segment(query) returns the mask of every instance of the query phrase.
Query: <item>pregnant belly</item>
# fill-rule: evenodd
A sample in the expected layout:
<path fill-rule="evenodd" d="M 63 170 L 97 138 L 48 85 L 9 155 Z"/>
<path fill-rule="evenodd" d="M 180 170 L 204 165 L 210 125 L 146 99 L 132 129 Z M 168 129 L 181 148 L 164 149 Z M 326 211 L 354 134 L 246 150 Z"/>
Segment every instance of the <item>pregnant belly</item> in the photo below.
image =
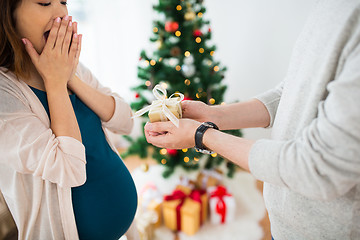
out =
<path fill-rule="evenodd" d="M 84 185 L 72 189 L 73 207 L 77 226 L 80 239 L 118 239 L 127 231 L 133 220 L 136 211 L 137 203 L 137 195 L 135 186 L 132 178 L 129 172 L 120 159 L 121 163 L 116 169 L 112 168 L 107 174 L 96 174 L 98 178 L 89 178 Z"/>

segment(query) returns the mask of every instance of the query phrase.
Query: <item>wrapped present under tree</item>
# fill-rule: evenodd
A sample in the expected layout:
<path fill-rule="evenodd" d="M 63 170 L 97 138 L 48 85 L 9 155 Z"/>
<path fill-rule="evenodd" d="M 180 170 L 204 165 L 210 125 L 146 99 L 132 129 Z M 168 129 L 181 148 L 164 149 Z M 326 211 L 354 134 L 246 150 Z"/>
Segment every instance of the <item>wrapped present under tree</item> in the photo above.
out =
<path fill-rule="evenodd" d="M 202 223 L 206 221 L 208 204 L 208 198 L 206 192 L 202 190 L 192 190 L 189 195 L 177 187 L 171 195 L 167 195 L 164 197 L 163 210 L 163 217 L 165 226 L 169 228 L 174 231 L 181 231 L 189 235 L 194 235 L 199 229 Z"/>

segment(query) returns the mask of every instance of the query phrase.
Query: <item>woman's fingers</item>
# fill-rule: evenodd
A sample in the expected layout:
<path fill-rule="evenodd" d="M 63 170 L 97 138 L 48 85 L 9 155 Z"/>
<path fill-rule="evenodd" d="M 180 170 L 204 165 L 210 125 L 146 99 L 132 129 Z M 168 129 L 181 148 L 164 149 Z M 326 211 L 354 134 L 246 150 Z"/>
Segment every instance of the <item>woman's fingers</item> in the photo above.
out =
<path fill-rule="evenodd" d="M 65 33 L 64 40 L 62 47 L 62 52 L 65 53 L 69 51 L 71 46 L 69 45 L 71 45 L 71 41 L 73 37 L 73 31 L 72 22 L 70 19 L 68 22 L 68 25 Z"/>
<path fill-rule="evenodd" d="M 70 59 L 74 59 L 73 64 L 73 71 L 71 79 L 73 78 L 76 71 L 77 66 L 79 62 L 79 58 L 81 50 L 82 35 L 78 35 L 76 32 L 73 36 L 73 38 L 71 46 L 69 52 L 69 57 Z"/>
<path fill-rule="evenodd" d="M 60 28 L 59 28 L 57 36 L 55 45 L 55 49 L 61 51 L 64 43 L 65 37 L 69 23 L 69 16 L 66 16 L 62 19 L 61 23 Z"/>
<path fill-rule="evenodd" d="M 81 52 L 82 40 L 82 34 L 78 35 L 79 40 L 78 47 L 75 57 L 78 64 L 79 61 L 80 53 Z"/>
<path fill-rule="evenodd" d="M 77 27 L 77 22 L 73 22 L 73 34 L 78 32 L 76 31 L 78 30 Z"/>
<path fill-rule="evenodd" d="M 76 62 L 76 57 L 79 47 L 79 35 L 76 33 L 72 35 L 72 43 L 69 50 L 69 58 L 71 59 L 75 59 Z"/>
<path fill-rule="evenodd" d="M 57 18 L 56 18 L 53 24 L 48 37 L 47 42 L 44 48 L 44 50 L 52 50 L 54 48 L 57 37 L 57 36 L 61 21 L 61 18 L 59 17 Z"/>

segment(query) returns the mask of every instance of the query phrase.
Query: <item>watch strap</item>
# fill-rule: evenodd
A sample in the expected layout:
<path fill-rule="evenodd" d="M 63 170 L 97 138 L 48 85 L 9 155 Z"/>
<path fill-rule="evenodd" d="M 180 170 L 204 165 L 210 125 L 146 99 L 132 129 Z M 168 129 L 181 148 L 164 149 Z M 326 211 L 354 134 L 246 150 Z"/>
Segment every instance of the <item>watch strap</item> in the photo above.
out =
<path fill-rule="evenodd" d="M 218 130 L 220 130 L 219 129 L 216 124 L 215 124 L 211 122 L 203 122 L 197 129 L 195 133 L 195 149 L 200 152 L 210 154 L 214 153 L 213 152 L 208 150 L 203 144 L 203 136 L 207 129 L 212 128 Z"/>

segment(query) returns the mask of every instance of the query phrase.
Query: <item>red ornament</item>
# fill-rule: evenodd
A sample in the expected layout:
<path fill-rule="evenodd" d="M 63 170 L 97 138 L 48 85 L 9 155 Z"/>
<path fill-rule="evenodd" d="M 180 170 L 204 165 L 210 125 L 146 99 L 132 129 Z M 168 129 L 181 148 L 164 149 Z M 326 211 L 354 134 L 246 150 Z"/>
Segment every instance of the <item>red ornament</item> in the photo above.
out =
<path fill-rule="evenodd" d="M 179 26 L 178 22 L 166 22 L 165 25 L 165 31 L 170 32 L 174 32 L 178 30 Z"/>
<path fill-rule="evenodd" d="M 139 61 L 143 60 L 142 59 L 142 57 L 139 57 Z"/>
<path fill-rule="evenodd" d="M 135 98 L 139 98 L 140 97 L 139 93 L 136 93 L 135 96 Z"/>
<path fill-rule="evenodd" d="M 201 30 L 197 29 L 193 31 L 193 35 L 194 37 L 198 37 L 202 36 L 202 34 Z"/>
<path fill-rule="evenodd" d="M 177 150 L 175 149 L 166 149 L 168 154 L 171 156 L 176 156 L 177 154 Z"/>
<path fill-rule="evenodd" d="M 209 28 L 208 30 L 209 34 L 211 32 L 211 28 Z"/>

